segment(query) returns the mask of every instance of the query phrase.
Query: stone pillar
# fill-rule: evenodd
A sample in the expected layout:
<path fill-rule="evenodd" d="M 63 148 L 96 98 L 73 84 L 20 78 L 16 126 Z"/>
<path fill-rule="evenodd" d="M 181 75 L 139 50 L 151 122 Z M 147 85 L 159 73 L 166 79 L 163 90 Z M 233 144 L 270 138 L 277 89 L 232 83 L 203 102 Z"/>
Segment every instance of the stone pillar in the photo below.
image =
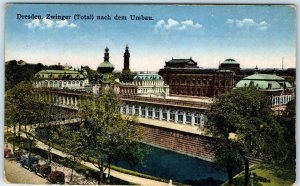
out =
<path fill-rule="evenodd" d="M 145 106 L 145 118 L 148 118 L 148 106 Z"/>
<path fill-rule="evenodd" d="M 191 114 L 191 125 L 193 125 L 194 127 L 195 123 L 195 113 L 193 111 Z"/>
<path fill-rule="evenodd" d="M 169 123 L 170 119 L 170 109 L 167 109 L 167 120 Z"/>
<path fill-rule="evenodd" d="M 141 117 L 141 105 L 138 105 L 139 113 L 139 115 L 137 116 Z"/>
<path fill-rule="evenodd" d="M 202 114 L 200 114 L 201 122 L 200 120 L 200 125 L 204 125 L 204 115 Z"/>
<path fill-rule="evenodd" d="M 159 114 L 160 112 L 159 116 L 159 120 L 162 120 L 162 110 L 164 109 L 160 108 L 159 109 Z"/>
<path fill-rule="evenodd" d="M 186 111 L 183 111 L 183 120 L 182 124 L 186 124 Z"/>
<path fill-rule="evenodd" d="M 175 123 L 178 123 L 178 112 L 179 111 L 175 110 Z"/>
<path fill-rule="evenodd" d="M 151 119 L 155 119 L 155 109 L 156 108 L 152 107 L 152 115 Z"/>
<path fill-rule="evenodd" d="M 78 97 L 76 95 L 75 100 L 75 107 L 78 107 Z"/>
<path fill-rule="evenodd" d="M 133 105 L 132 108 L 132 115 L 135 115 L 135 107 L 137 106 Z"/>

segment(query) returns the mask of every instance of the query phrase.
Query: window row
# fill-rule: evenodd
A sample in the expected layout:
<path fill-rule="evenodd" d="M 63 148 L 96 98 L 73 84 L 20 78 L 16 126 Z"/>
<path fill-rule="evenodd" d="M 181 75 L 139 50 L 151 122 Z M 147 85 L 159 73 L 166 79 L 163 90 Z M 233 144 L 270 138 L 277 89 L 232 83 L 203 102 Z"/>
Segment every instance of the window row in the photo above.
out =
<path fill-rule="evenodd" d="M 76 81 L 37 81 L 36 80 L 35 85 L 39 87 L 41 86 L 50 87 L 62 87 L 63 85 L 66 86 L 83 86 L 83 81 L 78 81 L 78 80 Z"/>
<path fill-rule="evenodd" d="M 202 115 L 198 112 L 193 112 L 195 113 L 176 110 L 170 110 L 155 108 L 143 106 L 138 106 L 128 105 L 127 107 L 123 106 L 121 110 L 122 114 L 132 115 L 136 115 L 143 118 L 147 118 L 172 122 L 174 122 L 184 124 L 191 124 L 200 125 L 202 120 Z"/>
<path fill-rule="evenodd" d="M 282 105 L 286 104 L 290 101 L 292 100 L 292 95 L 283 95 L 281 96 L 273 96 L 272 99 L 272 105 Z"/>

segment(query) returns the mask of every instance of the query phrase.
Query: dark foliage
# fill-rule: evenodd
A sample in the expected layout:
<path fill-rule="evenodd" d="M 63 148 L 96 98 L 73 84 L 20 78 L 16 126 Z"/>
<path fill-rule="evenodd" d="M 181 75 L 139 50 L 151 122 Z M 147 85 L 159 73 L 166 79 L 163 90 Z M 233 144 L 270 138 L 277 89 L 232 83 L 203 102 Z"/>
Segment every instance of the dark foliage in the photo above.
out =
<path fill-rule="evenodd" d="M 23 65 L 19 65 L 18 62 L 19 61 L 13 60 L 5 63 L 5 90 L 8 90 L 12 88 L 16 85 L 20 83 L 22 81 L 29 81 L 33 79 L 35 73 L 39 72 L 40 71 L 46 67 L 40 63 L 36 64 L 30 64 L 26 63 Z"/>

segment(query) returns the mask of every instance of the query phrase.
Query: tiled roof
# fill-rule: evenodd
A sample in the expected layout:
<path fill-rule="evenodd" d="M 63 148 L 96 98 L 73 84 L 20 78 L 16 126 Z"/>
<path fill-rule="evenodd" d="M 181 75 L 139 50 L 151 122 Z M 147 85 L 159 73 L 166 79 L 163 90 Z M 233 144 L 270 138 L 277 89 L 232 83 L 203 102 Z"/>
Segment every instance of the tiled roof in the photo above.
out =
<path fill-rule="evenodd" d="M 71 70 L 43 70 L 37 73 L 36 73 L 34 77 L 37 79 L 65 79 L 63 78 L 70 79 L 85 79 L 84 75 L 77 71 Z"/>
<path fill-rule="evenodd" d="M 134 80 L 163 80 L 163 77 L 159 75 L 158 74 L 153 72 L 154 73 L 148 72 L 139 72 L 134 78 Z"/>
<path fill-rule="evenodd" d="M 236 88 L 237 88 L 252 86 L 260 88 L 258 89 L 274 90 L 282 89 L 287 88 L 292 88 L 292 85 L 283 78 L 276 75 L 264 74 L 255 74 L 244 78 L 236 84 Z"/>
<path fill-rule="evenodd" d="M 169 63 L 185 63 L 190 61 L 194 61 L 190 59 L 173 59 L 169 61 L 166 62 Z"/>
<path fill-rule="evenodd" d="M 243 79 L 252 80 L 282 80 L 280 81 L 284 80 L 285 80 L 285 79 L 276 75 L 268 74 L 255 74 L 248 76 Z"/>

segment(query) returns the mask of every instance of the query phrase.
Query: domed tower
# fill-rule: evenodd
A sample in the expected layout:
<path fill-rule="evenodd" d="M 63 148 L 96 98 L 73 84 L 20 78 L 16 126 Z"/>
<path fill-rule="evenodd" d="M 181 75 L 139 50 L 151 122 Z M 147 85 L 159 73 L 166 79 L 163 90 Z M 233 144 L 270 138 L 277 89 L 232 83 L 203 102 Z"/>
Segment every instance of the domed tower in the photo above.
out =
<path fill-rule="evenodd" d="M 99 71 L 97 72 L 104 74 L 108 73 L 112 73 L 114 69 L 113 63 L 112 65 L 109 61 L 109 54 L 108 52 L 109 50 L 106 46 L 104 56 L 104 62 L 100 63 L 100 64 L 97 70 Z"/>
<path fill-rule="evenodd" d="M 240 72 L 240 64 L 236 61 L 233 59 L 229 59 L 231 58 L 227 59 L 223 62 L 220 64 L 219 69 L 222 70 L 231 70 L 235 72 L 236 74 L 239 70 Z"/>
<path fill-rule="evenodd" d="M 128 45 L 126 45 L 124 56 L 124 67 L 122 71 L 122 73 L 126 73 L 130 72 L 129 64 L 129 60 L 130 56 L 129 49 Z"/>

